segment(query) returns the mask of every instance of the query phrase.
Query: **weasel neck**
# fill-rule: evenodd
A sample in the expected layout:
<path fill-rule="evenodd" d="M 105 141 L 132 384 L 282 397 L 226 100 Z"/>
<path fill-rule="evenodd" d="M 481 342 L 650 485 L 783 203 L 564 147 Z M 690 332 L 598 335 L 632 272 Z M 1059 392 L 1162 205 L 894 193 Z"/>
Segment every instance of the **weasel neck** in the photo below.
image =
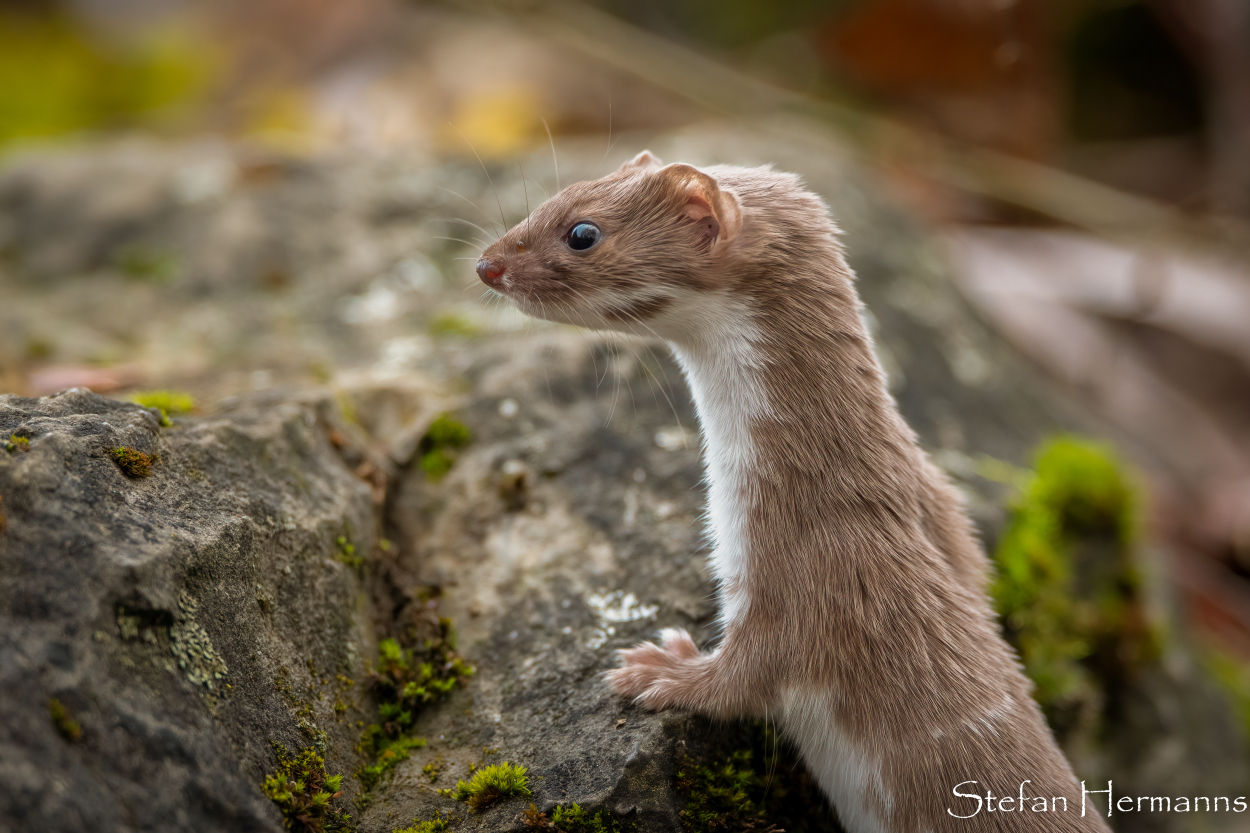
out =
<path fill-rule="evenodd" d="M 709 530 L 714 546 L 710 564 L 722 590 L 722 623 L 727 627 L 738 621 L 749 602 L 744 584 L 752 555 L 751 519 L 777 500 L 788 500 L 796 506 L 827 507 L 838 501 L 872 500 L 892 505 L 902 497 L 898 485 L 914 465 L 915 443 L 884 388 L 884 379 L 852 296 L 841 300 L 837 311 L 789 308 L 770 313 L 745 310 L 721 318 L 715 330 L 671 345 L 692 390 L 703 433 L 707 473 Z"/>
<path fill-rule="evenodd" d="M 752 485 L 769 475 L 828 482 L 828 487 L 874 482 L 883 464 L 906 464 L 914 449 L 914 437 L 887 391 L 884 376 L 859 313 L 858 302 L 848 284 L 844 296 L 777 302 L 769 309 L 750 310 L 743 306 L 717 316 L 718 327 L 670 344 L 690 385 L 703 431 L 709 483 L 714 492 L 731 482 L 745 494 L 759 490 Z"/>

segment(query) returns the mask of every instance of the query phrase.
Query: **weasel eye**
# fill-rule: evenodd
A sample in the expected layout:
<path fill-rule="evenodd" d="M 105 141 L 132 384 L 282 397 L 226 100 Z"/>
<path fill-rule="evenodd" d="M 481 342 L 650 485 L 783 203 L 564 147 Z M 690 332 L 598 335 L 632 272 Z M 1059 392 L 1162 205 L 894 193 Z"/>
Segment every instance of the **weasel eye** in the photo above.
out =
<path fill-rule="evenodd" d="M 575 225 L 570 231 L 566 239 L 566 243 L 572 250 L 585 250 L 595 245 L 601 237 L 601 230 L 593 224 L 588 222 L 582 222 Z"/>

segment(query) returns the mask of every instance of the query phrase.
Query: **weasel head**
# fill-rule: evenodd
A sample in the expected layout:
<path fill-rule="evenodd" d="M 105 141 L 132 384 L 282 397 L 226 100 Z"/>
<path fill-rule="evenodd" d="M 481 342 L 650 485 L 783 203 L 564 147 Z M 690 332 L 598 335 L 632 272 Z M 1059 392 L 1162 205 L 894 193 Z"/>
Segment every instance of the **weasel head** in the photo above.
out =
<path fill-rule="evenodd" d="M 690 328 L 707 317 L 708 291 L 731 290 L 726 278 L 743 232 L 743 213 L 737 194 L 710 173 L 686 164 L 664 165 L 646 150 L 603 179 L 574 184 L 557 193 L 483 252 L 476 269 L 481 280 L 532 316 L 586 327 L 657 335 L 679 343 Z"/>

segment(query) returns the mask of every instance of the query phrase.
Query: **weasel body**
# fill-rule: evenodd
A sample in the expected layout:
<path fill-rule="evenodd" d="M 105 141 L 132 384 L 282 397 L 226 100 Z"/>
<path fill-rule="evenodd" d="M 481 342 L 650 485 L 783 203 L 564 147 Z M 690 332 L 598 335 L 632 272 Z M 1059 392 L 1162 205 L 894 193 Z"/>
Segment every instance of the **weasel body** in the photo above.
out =
<path fill-rule="evenodd" d="M 928 831 L 1106 831 L 1045 723 L 1012 651 L 1001 638 L 985 591 L 986 560 L 956 490 L 920 449 L 888 393 L 863 320 L 852 277 L 826 206 L 793 175 L 760 168 L 665 166 L 646 151 L 611 175 L 563 189 L 483 253 L 477 274 L 528 314 L 554 321 L 662 337 L 669 342 L 692 389 L 705 439 L 713 571 L 718 581 L 723 638 L 716 650 L 701 653 L 685 631 L 665 630 L 659 641 L 621 652 L 621 666 L 608 674 L 616 691 L 654 709 L 683 708 L 724 719 L 772 715 L 794 744 L 851 833 L 924 833 Z M 962 817 L 978 806 L 954 791 L 1023 795 L 1019 809 Z"/>

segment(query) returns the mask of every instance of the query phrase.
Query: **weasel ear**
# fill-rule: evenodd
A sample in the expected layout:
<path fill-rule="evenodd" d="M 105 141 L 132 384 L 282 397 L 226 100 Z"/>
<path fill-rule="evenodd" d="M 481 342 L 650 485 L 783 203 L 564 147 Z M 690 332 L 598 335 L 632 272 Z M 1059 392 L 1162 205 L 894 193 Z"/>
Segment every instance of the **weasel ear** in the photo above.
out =
<path fill-rule="evenodd" d="M 648 150 L 643 150 L 631 160 L 626 162 L 618 169 L 618 173 L 634 171 L 644 171 L 656 168 L 660 168 L 663 164 L 660 159 L 653 154 Z"/>
<path fill-rule="evenodd" d="M 729 243 L 736 238 L 741 229 L 741 212 L 738 199 L 732 191 L 721 188 L 715 178 L 692 166 L 684 164 L 671 164 L 659 171 L 684 193 L 685 199 L 681 209 L 683 216 L 700 230 L 708 248 Z"/>

